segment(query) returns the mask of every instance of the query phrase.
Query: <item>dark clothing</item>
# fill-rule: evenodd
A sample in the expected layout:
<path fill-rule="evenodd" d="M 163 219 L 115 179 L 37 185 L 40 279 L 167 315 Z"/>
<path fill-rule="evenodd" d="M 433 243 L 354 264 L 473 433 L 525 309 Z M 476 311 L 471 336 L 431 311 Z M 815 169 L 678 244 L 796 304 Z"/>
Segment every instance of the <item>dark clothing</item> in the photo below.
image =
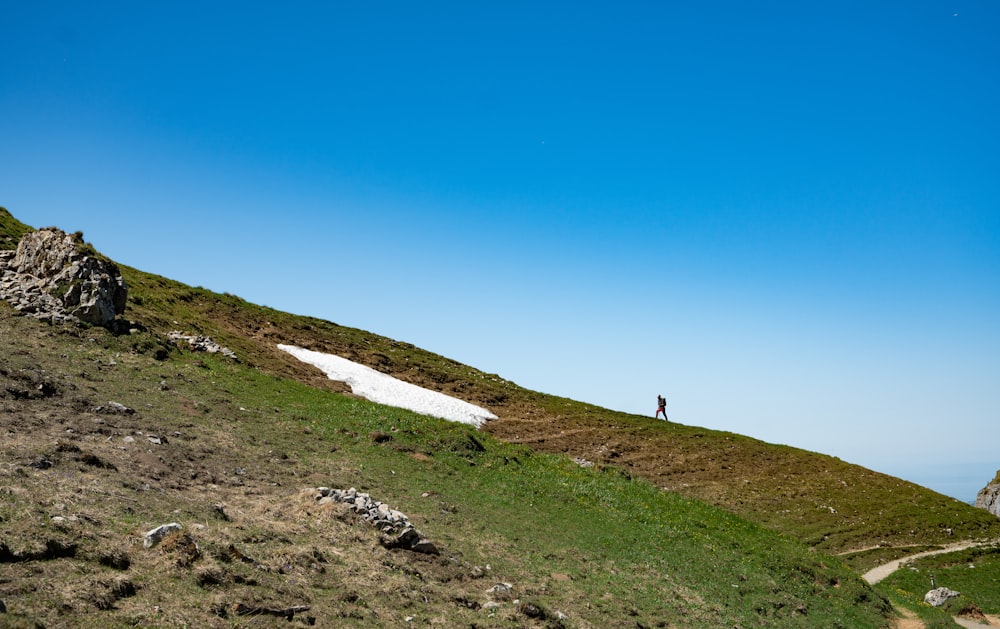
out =
<path fill-rule="evenodd" d="M 658 395 L 658 404 L 656 413 L 654 418 L 659 418 L 661 412 L 665 421 L 669 421 L 665 410 L 666 400 L 662 396 Z"/>

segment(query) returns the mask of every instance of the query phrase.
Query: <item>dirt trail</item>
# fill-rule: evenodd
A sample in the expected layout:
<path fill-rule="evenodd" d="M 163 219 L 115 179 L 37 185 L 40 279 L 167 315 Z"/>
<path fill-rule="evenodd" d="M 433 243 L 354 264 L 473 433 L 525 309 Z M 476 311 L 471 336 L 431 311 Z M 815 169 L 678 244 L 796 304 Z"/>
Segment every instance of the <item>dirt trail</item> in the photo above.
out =
<path fill-rule="evenodd" d="M 870 584 L 875 584 L 888 577 L 906 563 L 912 560 L 924 557 L 964 550 L 969 548 L 997 543 L 997 540 L 976 542 L 967 540 L 946 546 L 940 549 L 918 553 L 892 561 L 877 567 L 863 574 L 862 578 Z M 924 629 L 925 624 L 908 610 L 896 608 L 903 616 L 894 624 L 894 629 Z M 1000 616 L 986 615 L 986 624 L 966 618 L 956 617 L 952 618 L 958 625 L 970 629 L 978 629 L 1000 625 Z"/>
<path fill-rule="evenodd" d="M 988 614 L 984 616 L 988 622 L 982 623 L 968 618 L 954 617 L 953 620 L 961 626 L 970 629 L 982 629 L 985 627 L 995 627 L 1000 625 L 1000 617 Z"/>
<path fill-rule="evenodd" d="M 963 550 L 976 546 L 984 545 L 992 542 L 963 541 L 946 546 L 940 549 L 918 553 L 894 560 L 870 570 L 862 575 L 863 579 L 870 584 L 875 584 L 886 578 L 900 568 L 902 564 L 919 558 Z"/>

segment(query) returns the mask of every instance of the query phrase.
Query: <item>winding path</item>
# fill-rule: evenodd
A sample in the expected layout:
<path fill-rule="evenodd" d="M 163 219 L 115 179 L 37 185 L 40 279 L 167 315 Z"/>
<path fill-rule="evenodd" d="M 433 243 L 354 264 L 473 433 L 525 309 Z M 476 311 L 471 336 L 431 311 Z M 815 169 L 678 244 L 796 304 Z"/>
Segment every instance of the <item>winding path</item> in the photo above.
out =
<path fill-rule="evenodd" d="M 888 562 L 864 573 L 862 577 L 868 584 L 875 584 L 886 578 L 906 563 L 919 558 L 964 550 L 968 548 L 997 544 L 1000 540 L 982 541 L 971 541 L 967 540 L 946 546 L 936 550 L 921 552 Z M 954 621 L 961 626 L 970 629 L 980 629 L 984 627 L 996 626 L 990 623 L 998 621 L 996 617 L 987 615 L 987 624 L 979 623 L 965 618 L 955 617 Z M 904 614 L 904 619 L 897 629 L 907 629 L 911 626 L 915 629 L 924 627 L 923 623 L 910 615 Z"/>
<path fill-rule="evenodd" d="M 902 564 L 919 558 L 963 550 L 973 547 L 991 544 L 996 542 L 985 542 L 963 541 L 943 547 L 939 549 L 918 553 L 894 560 L 870 570 L 862 575 L 863 579 L 870 584 L 875 584 L 886 578 L 899 569 Z"/>

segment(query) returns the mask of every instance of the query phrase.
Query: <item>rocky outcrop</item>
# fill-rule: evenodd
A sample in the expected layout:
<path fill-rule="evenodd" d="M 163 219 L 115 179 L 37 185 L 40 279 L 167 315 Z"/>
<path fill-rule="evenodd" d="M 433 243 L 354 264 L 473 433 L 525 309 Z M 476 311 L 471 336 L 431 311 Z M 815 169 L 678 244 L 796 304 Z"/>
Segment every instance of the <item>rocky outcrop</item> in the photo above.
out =
<path fill-rule="evenodd" d="M 56 322 L 81 321 L 94 325 L 111 327 L 119 314 L 125 311 L 127 296 L 127 286 L 117 266 L 111 261 L 101 257 L 84 242 L 80 233 L 68 234 L 53 227 L 24 234 L 16 251 L 0 251 L 0 297 L 24 315 Z"/>
<path fill-rule="evenodd" d="M 985 509 L 1000 518 L 1000 472 L 999 470 L 994 480 L 981 490 L 977 495 L 975 506 L 979 508 Z"/>

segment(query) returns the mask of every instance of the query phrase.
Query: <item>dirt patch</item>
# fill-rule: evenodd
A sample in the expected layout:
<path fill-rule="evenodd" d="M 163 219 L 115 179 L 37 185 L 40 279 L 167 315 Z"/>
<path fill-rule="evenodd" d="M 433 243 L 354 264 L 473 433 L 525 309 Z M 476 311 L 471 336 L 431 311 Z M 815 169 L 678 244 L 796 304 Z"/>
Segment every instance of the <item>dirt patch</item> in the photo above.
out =
<path fill-rule="evenodd" d="M 0 428 L 0 595 L 7 622 L 61 626 L 71 617 L 75 624 L 129 626 L 136 623 L 159 626 L 301 626 L 404 625 L 415 606 L 469 626 L 481 616 L 487 570 L 463 563 L 454 553 L 434 557 L 384 546 L 377 531 L 344 508 L 322 507 L 299 497 L 301 488 L 315 486 L 317 471 L 297 462 L 329 459 L 329 443 L 302 438 L 292 456 L 259 435 L 279 433 L 285 421 L 280 415 L 245 411 L 225 401 L 225 391 L 208 391 L 219 403 L 204 404 L 203 382 L 193 372 L 201 367 L 119 350 L 120 342 L 103 331 L 53 327 L 9 315 L 0 304 L 0 383 L 3 424 Z M 150 549 L 142 547 L 146 530 L 175 520 L 184 528 Z M 121 403 L 133 412 L 104 412 L 111 402 Z M 327 474 L 337 466 L 331 462 L 324 466 Z"/>
<path fill-rule="evenodd" d="M 892 629 L 925 629 L 925 624 L 914 613 L 902 608 L 897 607 L 896 610 L 900 615 L 900 617 L 893 620 Z"/>

